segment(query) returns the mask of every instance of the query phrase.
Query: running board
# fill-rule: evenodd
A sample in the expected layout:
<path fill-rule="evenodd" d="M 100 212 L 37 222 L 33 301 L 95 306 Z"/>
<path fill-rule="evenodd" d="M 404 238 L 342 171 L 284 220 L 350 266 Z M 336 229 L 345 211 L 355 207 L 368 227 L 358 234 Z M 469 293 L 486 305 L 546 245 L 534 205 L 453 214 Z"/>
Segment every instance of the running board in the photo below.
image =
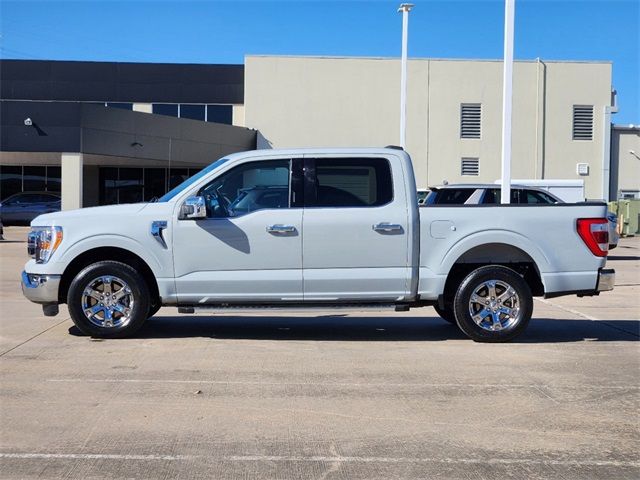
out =
<path fill-rule="evenodd" d="M 411 305 L 405 304 L 386 304 L 381 303 L 377 304 L 311 304 L 307 305 L 297 304 L 288 305 L 284 304 L 280 305 L 212 305 L 182 306 L 178 307 L 178 313 L 184 314 L 205 313 L 212 314 L 221 313 L 228 314 L 249 315 L 261 312 L 311 313 L 316 312 L 328 313 L 334 312 L 338 313 L 370 311 L 409 311 Z"/>

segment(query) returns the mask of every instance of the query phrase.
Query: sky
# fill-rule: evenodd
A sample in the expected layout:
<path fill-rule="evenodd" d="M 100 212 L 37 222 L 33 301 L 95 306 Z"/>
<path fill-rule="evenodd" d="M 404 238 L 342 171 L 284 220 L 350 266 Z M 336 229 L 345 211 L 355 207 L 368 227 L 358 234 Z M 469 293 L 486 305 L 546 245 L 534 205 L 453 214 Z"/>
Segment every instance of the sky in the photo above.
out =
<path fill-rule="evenodd" d="M 398 57 L 401 49 L 401 14 L 396 12 L 400 1 L 241 1 L 92 1 L 20 1 L 0 0 L 0 58 L 142 62 L 209 63 L 242 63 L 246 54 L 365 56 Z M 572 60 L 604 60 L 613 62 L 613 86 L 618 92 L 619 112 L 612 117 L 616 124 L 640 124 L 640 0 L 516 0 L 515 29 L 515 59 Z M 409 15 L 409 57 L 501 59 L 503 52 L 504 1 L 500 0 L 412 0 L 416 5 Z"/>

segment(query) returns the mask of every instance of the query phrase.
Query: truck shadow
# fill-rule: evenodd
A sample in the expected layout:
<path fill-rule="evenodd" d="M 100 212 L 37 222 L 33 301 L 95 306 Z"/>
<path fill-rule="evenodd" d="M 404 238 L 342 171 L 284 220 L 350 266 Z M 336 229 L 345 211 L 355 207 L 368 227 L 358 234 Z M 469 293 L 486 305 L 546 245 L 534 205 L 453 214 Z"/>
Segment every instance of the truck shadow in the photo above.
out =
<path fill-rule="evenodd" d="M 431 341 L 460 340 L 467 338 L 458 328 L 437 317 L 384 317 L 370 316 L 350 317 L 333 315 L 316 317 L 294 316 L 281 317 L 275 316 L 256 316 L 250 317 L 193 315 L 189 316 L 163 316 L 151 318 L 134 337 L 149 339 L 203 337 L 223 339 L 278 340 L 358 341 Z M 540 318 L 532 319 L 526 332 L 513 342 L 518 343 L 551 343 L 593 341 L 617 341 L 636 342 L 640 340 L 640 321 L 632 320 L 591 321 L 585 319 L 563 320 Z"/>

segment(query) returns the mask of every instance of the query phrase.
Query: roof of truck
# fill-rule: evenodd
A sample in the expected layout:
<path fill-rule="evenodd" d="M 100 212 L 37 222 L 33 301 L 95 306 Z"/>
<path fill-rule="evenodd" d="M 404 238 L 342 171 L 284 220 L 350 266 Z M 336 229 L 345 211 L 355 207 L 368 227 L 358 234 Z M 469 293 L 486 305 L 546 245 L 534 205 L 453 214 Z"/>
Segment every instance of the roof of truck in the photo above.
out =
<path fill-rule="evenodd" d="M 457 184 L 436 185 L 428 188 L 433 189 L 451 189 L 456 188 L 458 189 L 463 188 L 474 189 L 485 188 L 489 188 L 493 189 L 500 188 L 500 184 L 486 183 L 488 184 L 476 183 L 459 183 Z M 546 191 L 536 186 L 523 185 L 517 184 L 511 184 L 511 188 L 521 189 L 525 188 L 535 190 Z"/>
<path fill-rule="evenodd" d="M 306 148 L 272 149 L 263 149 L 233 153 L 225 156 L 230 159 L 237 157 L 241 157 L 245 158 L 252 157 L 279 156 L 290 155 L 318 154 L 323 155 L 327 154 L 348 155 L 408 155 L 405 151 L 396 147 L 328 147 Z"/>

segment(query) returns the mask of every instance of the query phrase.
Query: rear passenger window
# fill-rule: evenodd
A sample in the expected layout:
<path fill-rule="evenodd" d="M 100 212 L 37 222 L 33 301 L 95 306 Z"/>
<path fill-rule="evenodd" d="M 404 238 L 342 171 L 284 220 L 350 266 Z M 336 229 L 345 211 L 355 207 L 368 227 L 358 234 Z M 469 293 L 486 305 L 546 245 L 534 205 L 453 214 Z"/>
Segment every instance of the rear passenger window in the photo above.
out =
<path fill-rule="evenodd" d="M 341 158 L 337 159 L 315 159 L 315 195 L 311 195 L 312 199 L 305 197 L 307 206 L 324 207 L 370 207 L 379 206 L 389 203 L 393 197 L 392 179 L 389 162 L 382 158 Z"/>
<path fill-rule="evenodd" d="M 459 189 L 445 189 L 438 190 L 437 196 L 433 202 L 433 204 L 437 204 L 460 205 L 464 204 L 475 191 L 476 190 L 472 188 L 466 189 L 465 188 Z"/>
<path fill-rule="evenodd" d="M 526 190 L 526 203 L 531 204 L 552 204 L 556 201 L 549 196 L 541 192 L 539 192 L 530 190 Z"/>
<path fill-rule="evenodd" d="M 488 189 L 485 194 L 482 204 L 501 204 L 501 189 Z M 520 191 L 516 189 L 510 189 L 510 203 L 513 204 L 526 203 L 526 200 L 521 199 Z"/>

